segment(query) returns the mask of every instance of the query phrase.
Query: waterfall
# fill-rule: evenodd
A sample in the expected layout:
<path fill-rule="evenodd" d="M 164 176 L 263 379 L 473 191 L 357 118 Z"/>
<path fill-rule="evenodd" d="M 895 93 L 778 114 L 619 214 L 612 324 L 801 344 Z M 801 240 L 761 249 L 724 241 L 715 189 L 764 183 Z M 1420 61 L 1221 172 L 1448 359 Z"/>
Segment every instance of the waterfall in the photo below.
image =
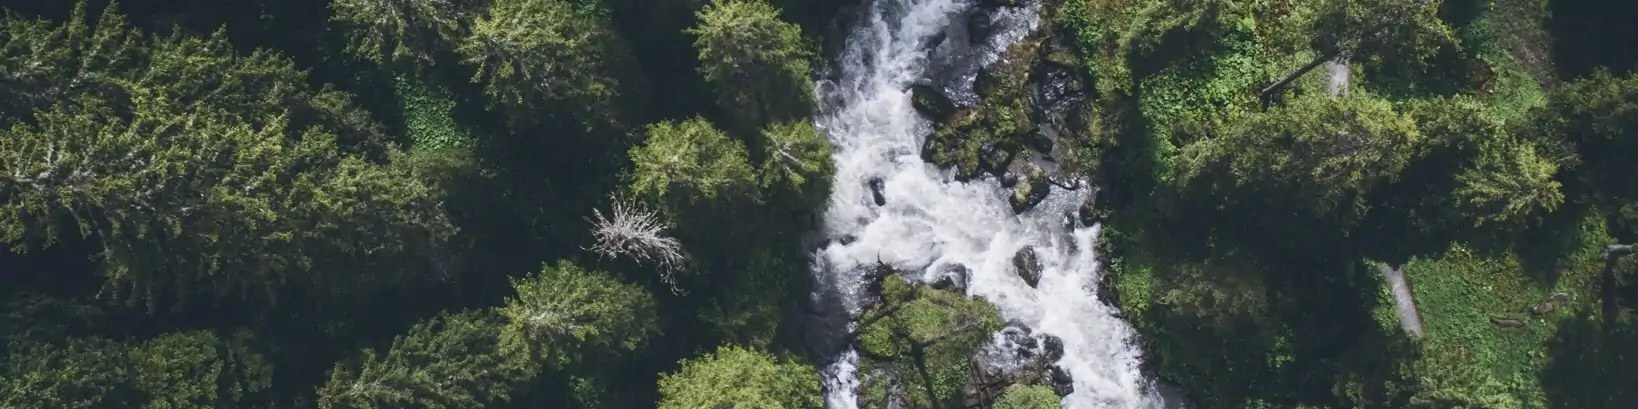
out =
<path fill-rule="evenodd" d="M 1093 188 L 1057 189 L 1032 210 L 1016 216 L 1006 203 L 1009 192 L 990 176 L 964 183 L 919 158 L 920 145 L 933 126 L 913 109 L 907 86 L 937 69 L 956 100 L 971 101 L 971 81 L 978 68 L 1001 58 L 999 51 L 1028 34 L 1037 24 L 1038 3 L 994 12 L 994 33 L 982 44 L 968 45 L 964 16 L 974 7 L 970 0 L 865 0 L 836 65 L 837 75 L 816 85 L 823 101 L 816 123 L 835 146 L 836 182 L 823 223 L 826 237 L 849 239 L 831 241 L 813 255 L 813 275 L 819 289 L 814 300 L 823 298 L 850 317 L 857 316 L 867 295 L 861 284 L 865 270 L 880 261 L 927 280 L 943 266 L 959 263 L 972 270 L 967 292 L 996 304 L 1006 320 L 1023 322 L 1039 333 L 1056 335 L 1064 341 L 1065 356 L 1057 363 L 1074 377 L 1074 392 L 1063 400 L 1065 408 L 1160 408 L 1154 384 L 1139 373 L 1140 352 L 1133 343 L 1133 330 L 1097 298 L 1100 273 L 1094 255 L 1099 227 L 1066 223 L 1065 215 L 1082 203 Z M 831 409 L 856 409 L 857 354 L 844 347 L 822 370 L 827 391 L 826 404 Z M 1037 289 L 1029 286 L 1012 271 L 1011 257 L 1024 246 L 1034 246 L 1044 269 Z M 879 177 L 886 205 L 876 205 L 867 181 Z M 936 53 L 930 52 L 929 41 L 943 33 L 949 34 Z"/>

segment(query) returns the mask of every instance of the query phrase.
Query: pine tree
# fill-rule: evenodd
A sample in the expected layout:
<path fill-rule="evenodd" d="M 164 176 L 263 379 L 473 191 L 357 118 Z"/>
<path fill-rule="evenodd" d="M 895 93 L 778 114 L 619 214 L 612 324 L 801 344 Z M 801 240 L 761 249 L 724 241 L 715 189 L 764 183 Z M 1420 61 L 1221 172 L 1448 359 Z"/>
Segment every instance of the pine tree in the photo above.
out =
<path fill-rule="evenodd" d="M 719 105 L 735 118 L 734 129 L 756 130 L 775 123 L 799 120 L 810 116 L 814 107 L 815 96 L 809 78 L 813 54 L 803 40 L 800 27 L 780 19 L 780 12 L 764 0 L 714 0 L 698 13 L 699 24 L 687 31 L 696 37 L 695 46 L 699 53 L 699 70 L 708 82 L 717 88 Z"/>
<path fill-rule="evenodd" d="M 759 351 L 733 346 L 724 346 L 702 357 L 683 361 L 681 370 L 663 376 L 659 383 L 661 398 L 659 409 L 683 409 L 729 407 L 741 409 L 800 409 L 821 407 L 820 382 L 816 373 L 805 365 L 779 360 Z"/>
<path fill-rule="evenodd" d="M 756 193 L 754 172 L 749 164 L 743 144 L 729 137 L 703 118 L 696 117 L 683 121 L 666 121 L 648 126 L 646 143 L 631 150 L 629 156 L 636 167 L 631 190 L 637 197 L 666 204 L 674 216 L 682 208 L 719 199 L 752 195 Z"/>
<path fill-rule="evenodd" d="M 0 364 L 0 409 L 90 409 L 133 406 L 139 402 L 139 395 L 131 383 L 131 372 L 127 348 L 112 341 L 97 338 L 63 340 L 60 344 L 13 343 L 7 347 L 9 354 Z"/>
<path fill-rule="evenodd" d="M 438 50 L 451 48 L 460 35 L 462 11 L 457 2 L 449 0 L 331 0 L 330 7 L 333 12 L 331 19 L 347 27 L 350 41 L 345 51 L 381 65 L 393 64 L 417 68 L 423 68 L 432 65 L 434 55 Z"/>
<path fill-rule="evenodd" d="M 150 399 L 141 407 L 149 409 L 164 409 L 249 408 L 270 407 L 271 401 L 261 394 L 271 386 L 272 365 L 245 345 L 251 335 L 245 331 L 225 342 L 212 333 L 200 331 L 166 333 L 131 350 L 130 355 L 133 365 L 133 382 Z"/>
<path fill-rule="evenodd" d="M 517 295 L 510 297 L 499 313 L 508 319 L 505 335 L 508 346 L 524 351 L 552 367 L 563 367 L 594 358 L 619 355 L 639 350 L 658 332 L 657 309 L 654 298 L 640 287 L 620 282 L 603 272 L 588 270 L 568 261 L 559 261 L 554 264 L 543 265 L 539 273 L 512 282 Z"/>
<path fill-rule="evenodd" d="M 450 409 L 482 409 L 508 401 L 515 388 L 532 379 L 538 369 L 522 356 L 508 353 L 500 344 L 501 322 L 492 315 L 482 312 L 466 312 L 457 314 L 444 314 L 416 324 L 407 333 L 396 338 L 384 355 L 366 351 L 361 364 L 356 367 L 338 363 L 332 371 L 330 380 L 318 391 L 320 409 L 385 409 L 389 408 Z"/>
<path fill-rule="evenodd" d="M 81 61 L 53 60 L 82 66 L 57 77 L 97 84 L 79 92 L 63 92 L 27 119 L 0 131 L 0 238 L 23 252 L 54 244 L 64 233 L 92 238 L 102 248 L 94 255 L 113 292 L 155 307 L 160 300 L 266 292 L 291 284 L 313 292 L 344 292 L 366 282 L 390 289 L 429 270 L 428 258 L 453 231 L 432 189 L 400 169 L 376 162 L 391 159 L 378 127 L 343 94 L 307 88 L 305 77 L 283 58 L 261 51 L 238 57 L 221 31 L 206 39 L 174 35 L 153 40 L 136 59 L 138 68 L 117 71 L 101 51 L 128 42 L 116 13 L 108 11 L 93 34 L 76 21 L 37 39 L 36 51 L 57 47 L 79 50 Z M 26 58 L 4 61 L 30 66 Z"/>
<path fill-rule="evenodd" d="M 612 103 L 622 87 L 621 78 L 631 60 L 626 45 L 614 30 L 607 14 L 596 2 L 575 2 L 563 0 L 494 0 L 487 12 L 476 20 L 471 32 L 457 48 L 465 63 L 478 69 L 472 81 L 482 84 L 491 104 L 508 112 L 516 122 L 527 123 L 541 115 L 539 108 L 555 107 L 592 116 L 618 118 L 620 107 Z"/>
<path fill-rule="evenodd" d="M 807 120 L 769 125 L 763 132 L 765 153 L 759 176 L 763 191 L 782 192 L 796 201 L 789 206 L 805 211 L 821 208 L 828 199 L 835 170 L 832 158 L 832 146 Z"/>

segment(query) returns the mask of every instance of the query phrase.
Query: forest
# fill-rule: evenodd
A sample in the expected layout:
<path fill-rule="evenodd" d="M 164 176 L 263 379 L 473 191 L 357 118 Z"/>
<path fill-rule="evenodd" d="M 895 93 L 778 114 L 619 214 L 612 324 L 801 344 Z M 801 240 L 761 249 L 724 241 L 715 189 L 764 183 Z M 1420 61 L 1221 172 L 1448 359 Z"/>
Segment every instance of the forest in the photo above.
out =
<path fill-rule="evenodd" d="M 0 0 L 0 401 L 0 409 L 831 408 L 821 371 L 843 343 L 860 355 L 859 408 L 1072 409 L 1061 344 L 1027 370 L 994 377 L 977 356 L 1015 329 L 992 302 L 963 293 L 967 282 L 918 280 L 921 272 L 885 263 L 872 267 L 871 302 L 847 325 L 826 323 L 814 303 L 814 249 L 850 237 L 821 237 L 838 187 L 835 139 L 815 120 L 834 107 L 821 84 L 836 78 L 845 43 L 868 9 L 936 0 Z M 1169 386 L 1194 408 L 1626 409 L 1638 402 L 1638 151 L 1638 3 L 1585 0 L 958 0 L 951 22 L 975 38 L 989 32 L 990 16 L 1032 10 L 1039 21 L 973 76 L 971 102 L 926 83 L 905 84 L 905 96 L 929 125 L 920 157 L 960 182 L 999 179 L 1014 213 L 1030 212 L 1068 179 L 1089 181 L 1097 193 L 1067 217 L 1099 227 L 1097 295 L 1134 329 L 1144 377 Z M 1014 264 L 1031 288 L 1041 277 L 1033 255 L 1020 253 Z"/>

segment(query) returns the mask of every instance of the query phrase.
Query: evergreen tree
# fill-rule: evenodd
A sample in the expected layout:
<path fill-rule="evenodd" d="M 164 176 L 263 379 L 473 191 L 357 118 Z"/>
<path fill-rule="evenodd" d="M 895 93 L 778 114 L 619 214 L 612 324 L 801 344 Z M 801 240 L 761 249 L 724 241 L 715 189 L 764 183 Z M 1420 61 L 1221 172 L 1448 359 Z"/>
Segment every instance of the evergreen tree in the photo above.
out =
<path fill-rule="evenodd" d="M 625 44 L 613 29 L 606 12 L 594 1 L 540 0 L 494 0 L 486 13 L 476 20 L 471 32 L 457 49 L 467 64 L 478 69 L 472 81 L 482 84 L 491 104 L 504 109 L 516 122 L 529 123 L 543 114 L 538 108 L 558 108 L 591 116 L 618 117 L 615 111 L 623 108 L 612 103 L 621 86 L 619 75 L 629 63 Z"/>
<path fill-rule="evenodd" d="M 774 124 L 764 130 L 764 161 L 759 172 L 760 182 L 764 191 L 783 192 L 795 200 L 787 206 L 804 211 L 821 208 L 829 197 L 832 177 L 835 171 L 832 159 L 832 146 L 807 120 Z"/>
<path fill-rule="evenodd" d="M 1313 215 L 1339 214 L 1343 223 L 1355 221 L 1366 205 L 1365 194 L 1375 185 L 1393 181 L 1410 162 L 1420 136 L 1415 123 L 1397 111 L 1385 100 L 1356 95 L 1338 99 L 1322 96 L 1310 96 L 1294 99 L 1290 104 L 1251 117 L 1224 130 L 1226 134 L 1187 146 L 1183 154 L 1185 183 L 1230 187 L 1242 197 L 1272 194 Z"/>
<path fill-rule="evenodd" d="M 802 364 L 783 362 L 759 351 L 733 346 L 724 346 L 700 358 L 683 361 L 678 371 L 664 375 L 659 382 L 661 397 L 659 409 L 683 409 L 729 407 L 744 409 L 800 409 L 821 407 L 820 380 L 812 369 Z"/>
<path fill-rule="evenodd" d="M 151 305 L 163 298 L 186 299 L 195 294 L 245 294 L 291 284 L 314 290 L 341 292 L 367 281 L 391 287 L 427 269 L 426 256 L 453 232 L 431 189 L 402 172 L 346 151 L 381 141 L 366 114 L 350 109 L 345 95 L 307 89 L 304 76 L 281 57 L 259 52 L 236 57 L 222 32 L 206 39 L 174 35 L 152 41 L 139 69 L 123 72 L 113 70 L 76 74 L 103 84 L 99 91 L 67 94 L 0 133 L 8 143 L 0 146 L 0 239 L 20 251 L 52 245 L 65 233 L 94 238 L 102 247 L 96 256 L 112 288 Z M 32 39 L 73 49 L 86 30 L 72 22 L 57 35 Z M 107 12 L 91 43 L 115 45 L 116 16 Z"/>
<path fill-rule="evenodd" d="M 501 323 L 493 315 L 482 312 L 466 312 L 457 314 L 443 314 L 415 325 L 407 333 L 396 338 L 383 356 L 366 350 L 361 364 L 356 367 L 337 363 L 331 374 L 331 378 L 318 392 L 320 409 L 407 408 L 434 409 L 483 409 L 508 401 L 515 388 L 532 379 L 538 370 L 528 360 L 501 347 Z"/>
<path fill-rule="evenodd" d="M 89 409 L 129 407 L 139 403 L 139 395 L 131 383 L 131 369 L 127 348 L 109 340 L 97 338 L 70 338 L 58 344 L 13 343 L 7 347 L 8 353 L 0 372 L 0 408 L 13 409 Z"/>
<path fill-rule="evenodd" d="M 539 273 L 512 282 L 516 295 L 510 297 L 499 312 L 509 320 L 505 335 L 509 347 L 518 347 L 552 367 L 561 367 L 604 356 L 617 356 L 642 349 L 658 330 L 656 304 L 651 295 L 640 287 L 620 282 L 603 272 L 587 270 L 569 261 L 559 261 L 554 264 L 543 265 Z"/>
<path fill-rule="evenodd" d="M 437 50 L 450 48 L 460 35 L 462 12 L 459 0 L 331 0 L 330 7 L 333 12 L 331 19 L 347 27 L 350 41 L 346 49 L 349 53 L 379 64 L 397 64 L 419 68 L 430 66 Z"/>
<path fill-rule="evenodd" d="M 269 407 L 271 402 L 261 395 L 271 386 L 272 366 L 259 355 L 249 351 L 245 344 L 251 334 L 242 332 L 228 342 L 224 342 L 211 333 L 200 331 L 168 333 L 135 347 L 130 354 L 133 364 L 133 379 L 136 385 L 149 399 L 143 408 L 154 409 L 256 408 Z"/>
<path fill-rule="evenodd" d="M 1565 143 L 1576 159 L 1559 178 L 1565 183 L 1566 193 L 1571 199 L 1595 206 L 1617 223 L 1613 232 L 1627 241 L 1638 237 L 1638 183 L 1633 183 L 1629 176 L 1638 171 L 1638 139 L 1632 136 L 1632 129 L 1638 129 L 1638 76 L 1628 75 L 1616 77 L 1601 70 L 1588 77 L 1569 83 L 1551 95 L 1547 105 L 1534 113 L 1526 129 L 1531 140 Z"/>
<path fill-rule="evenodd" d="M 696 37 L 695 46 L 699 53 L 699 70 L 709 83 L 717 87 L 719 105 L 734 117 L 734 129 L 755 130 L 776 123 L 803 119 L 811 115 L 815 99 L 810 79 L 812 53 L 802 39 L 800 26 L 779 19 L 780 12 L 764 0 L 712 0 L 711 4 L 698 12 L 699 23 L 687 31 Z"/>
<path fill-rule="evenodd" d="M 666 204 L 673 214 L 682 208 L 723 198 L 755 194 L 755 175 L 747 160 L 746 151 L 742 143 L 730 138 L 703 118 L 696 117 L 683 121 L 666 121 L 648 126 L 646 143 L 631 150 L 629 156 L 636 167 L 631 189 L 638 197 Z"/>

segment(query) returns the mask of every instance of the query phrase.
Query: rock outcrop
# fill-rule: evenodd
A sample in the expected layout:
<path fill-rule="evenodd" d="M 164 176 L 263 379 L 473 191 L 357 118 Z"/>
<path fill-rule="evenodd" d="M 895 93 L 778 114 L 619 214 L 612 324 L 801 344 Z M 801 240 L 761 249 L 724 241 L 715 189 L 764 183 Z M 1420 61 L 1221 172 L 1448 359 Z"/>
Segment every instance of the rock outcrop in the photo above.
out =
<path fill-rule="evenodd" d="M 910 86 L 909 90 L 911 94 L 913 107 L 920 114 L 933 121 L 945 121 L 955 114 L 957 109 L 952 99 L 941 89 L 931 81 L 923 79 Z"/>
<path fill-rule="evenodd" d="M 1052 185 L 1044 171 L 1030 163 L 1025 163 L 1022 171 L 1014 174 L 1018 179 L 1018 183 L 1012 187 L 1013 193 L 1009 199 L 1009 203 L 1014 214 L 1020 214 L 1034 207 L 1045 199 L 1049 195 Z"/>
<path fill-rule="evenodd" d="M 967 386 L 964 391 L 966 397 L 965 406 L 972 409 L 989 408 L 1007 387 L 1015 384 L 1049 386 L 1060 396 L 1065 396 L 1073 392 L 1073 378 L 1055 363 L 1064 357 L 1063 341 L 1054 335 L 1033 333 L 1031 328 L 1019 322 L 1009 322 L 997 333 L 993 342 L 974 355 L 971 361 Z"/>
<path fill-rule="evenodd" d="M 978 45 L 984 43 L 993 32 L 993 18 L 987 10 L 981 9 L 974 9 L 968 16 L 967 25 L 969 42 L 973 45 Z"/>
<path fill-rule="evenodd" d="M 1015 271 L 1026 284 L 1033 288 L 1037 287 L 1041 278 L 1043 266 L 1033 247 L 1027 246 L 1018 251 L 1012 259 Z"/>
<path fill-rule="evenodd" d="M 873 202 L 878 206 L 882 206 L 886 204 L 886 200 L 884 190 L 884 181 L 879 177 L 872 177 L 866 182 L 871 193 Z"/>
<path fill-rule="evenodd" d="M 965 293 L 968 287 L 971 273 L 970 269 L 964 265 L 960 264 L 952 264 L 942 267 L 938 272 L 937 278 L 931 284 L 933 288 L 941 290 L 948 290 L 960 293 Z"/>

